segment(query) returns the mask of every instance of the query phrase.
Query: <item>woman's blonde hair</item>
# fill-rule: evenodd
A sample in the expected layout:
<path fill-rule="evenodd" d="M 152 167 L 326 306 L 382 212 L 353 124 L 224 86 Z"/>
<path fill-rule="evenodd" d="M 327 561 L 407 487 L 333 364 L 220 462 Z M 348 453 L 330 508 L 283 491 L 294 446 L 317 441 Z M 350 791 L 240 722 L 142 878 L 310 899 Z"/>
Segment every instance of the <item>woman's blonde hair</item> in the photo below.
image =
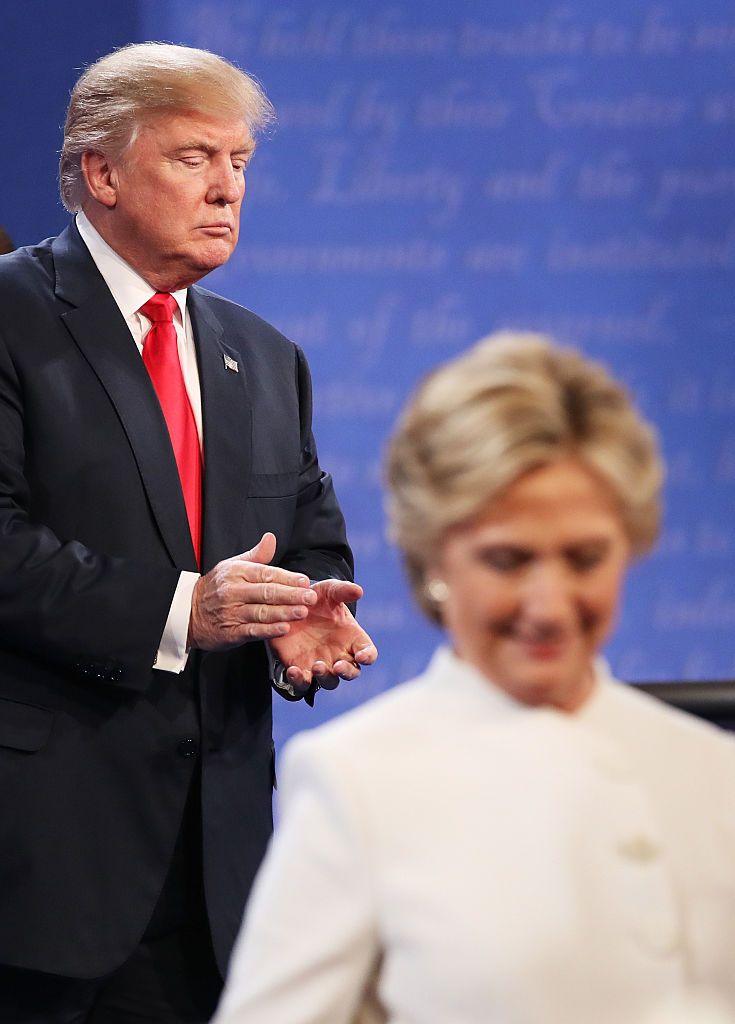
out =
<path fill-rule="evenodd" d="M 103 57 L 84 71 L 72 91 L 65 126 L 60 162 L 60 191 L 63 204 L 71 213 L 79 210 L 86 195 L 81 166 L 82 155 L 91 150 L 118 159 L 134 141 L 143 118 L 148 114 L 163 110 L 192 111 L 213 116 L 240 118 L 247 124 L 253 138 L 274 119 L 273 108 L 257 81 L 226 60 L 206 50 L 158 42 L 148 42 L 125 46 Z"/>
<path fill-rule="evenodd" d="M 420 606 L 435 621 L 439 621 L 436 606 L 425 590 L 426 574 L 447 530 L 475 518 L 512 483 L 528 471 L 572 455 L 606 481 L 618 502 L 621 517 L 634 554 L 648 550 L 659 533 L 663 471 L 654 429 L 638 414 L 625 388 L 611 378 L 602 366 L 537 334 L 501 332 L 479 342 L 464 354 L 439 368 L 425 379 L 402 413 L 389 446 L 387 462 L 387 509 L 391 536 L 403 554 L 411 584 Z"/>

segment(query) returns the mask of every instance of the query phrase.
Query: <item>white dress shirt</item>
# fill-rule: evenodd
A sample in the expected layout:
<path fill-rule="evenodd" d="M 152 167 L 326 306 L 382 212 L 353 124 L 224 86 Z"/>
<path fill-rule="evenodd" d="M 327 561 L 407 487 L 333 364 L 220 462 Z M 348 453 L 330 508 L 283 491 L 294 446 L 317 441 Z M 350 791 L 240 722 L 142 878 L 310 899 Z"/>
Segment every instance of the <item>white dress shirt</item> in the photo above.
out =
<path fill-rule="evenodd" d="M 132 339 L 142 357 L 144 339 L 152 323 L 139 310 L 156 292 L 101 236 L 81 211 L 75 219 L 81 236 L 120 310 L 131 333 Z M 198 573 L 182 571 L 173 597 L 155 661 L 155 668 L 172 672 L 182 672 L 189 656 L 186 645 L 194 584 L 199 577 Z M 194 336 L 186 303 L 187 288 L 172 293 L 177 305 L 174 320 L 182 373 L 194 416 L 201 448 L 202 438 L 201 394 Z"/>

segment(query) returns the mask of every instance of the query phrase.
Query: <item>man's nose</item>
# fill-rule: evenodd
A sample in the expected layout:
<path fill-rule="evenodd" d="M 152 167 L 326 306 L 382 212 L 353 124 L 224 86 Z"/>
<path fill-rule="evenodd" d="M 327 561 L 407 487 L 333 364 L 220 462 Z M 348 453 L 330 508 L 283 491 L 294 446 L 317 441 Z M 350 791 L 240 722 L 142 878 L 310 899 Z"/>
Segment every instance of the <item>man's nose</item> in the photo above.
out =
<path fill-rule="evenodd" d="M 235 204 L 242 196 L 242 171 L 237 171 L 228 161 L 226 164 L 218 165 L 214 168 L 212 178 L 210 182 L 207 197 L 208 201 L 213 203 L 222 202 L 229 204 Z"/>

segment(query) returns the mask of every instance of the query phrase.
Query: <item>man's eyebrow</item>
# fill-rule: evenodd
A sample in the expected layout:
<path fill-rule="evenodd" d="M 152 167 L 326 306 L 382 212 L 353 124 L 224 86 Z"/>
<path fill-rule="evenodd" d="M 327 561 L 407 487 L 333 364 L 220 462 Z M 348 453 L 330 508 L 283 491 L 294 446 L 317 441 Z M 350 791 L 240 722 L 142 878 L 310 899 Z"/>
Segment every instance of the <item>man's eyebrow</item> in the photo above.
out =
<path fill-rule="evenodd" d="M 172 152 L 179 153 L 194 150 L 206 153 L 208 155 L 216 154 L 222 147 L 212 145 L 200 139 L 192 139 L 177 146 Z M 249 141 L 230 152 L 234 154 L 248 154 L 253 152 L 255 148 L 255 142 Z"/>

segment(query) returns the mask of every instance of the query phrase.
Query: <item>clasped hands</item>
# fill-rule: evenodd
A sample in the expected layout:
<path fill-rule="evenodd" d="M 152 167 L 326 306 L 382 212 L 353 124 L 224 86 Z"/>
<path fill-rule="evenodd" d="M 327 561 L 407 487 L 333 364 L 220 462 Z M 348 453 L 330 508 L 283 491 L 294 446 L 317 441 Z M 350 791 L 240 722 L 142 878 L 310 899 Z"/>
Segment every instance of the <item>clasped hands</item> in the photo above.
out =
<path fill-rule="evenodd" d="M 307 690 L 314 678 L 325 688 L 334 688 L 340 678 L 350 680 L 359 675 L 361 666 L 371 664 L 377 659 L 377 650 L 368 635 L 360 626 L 345 605 L 362 597 L 362 588 L 357 584 L 333 579 L 311 584 L 307 576 L 270 565 L 276 551 L 276 537 L 266 532 L 256 546 L 248 551 L 221 562 L 197 581 L 193 592 L 188 641 L 190 647 L 211 651 L 225 650 L 255 639 L 268 640 L 276 656 L 286 668 L 286 678 L 295 688 Z"/>

